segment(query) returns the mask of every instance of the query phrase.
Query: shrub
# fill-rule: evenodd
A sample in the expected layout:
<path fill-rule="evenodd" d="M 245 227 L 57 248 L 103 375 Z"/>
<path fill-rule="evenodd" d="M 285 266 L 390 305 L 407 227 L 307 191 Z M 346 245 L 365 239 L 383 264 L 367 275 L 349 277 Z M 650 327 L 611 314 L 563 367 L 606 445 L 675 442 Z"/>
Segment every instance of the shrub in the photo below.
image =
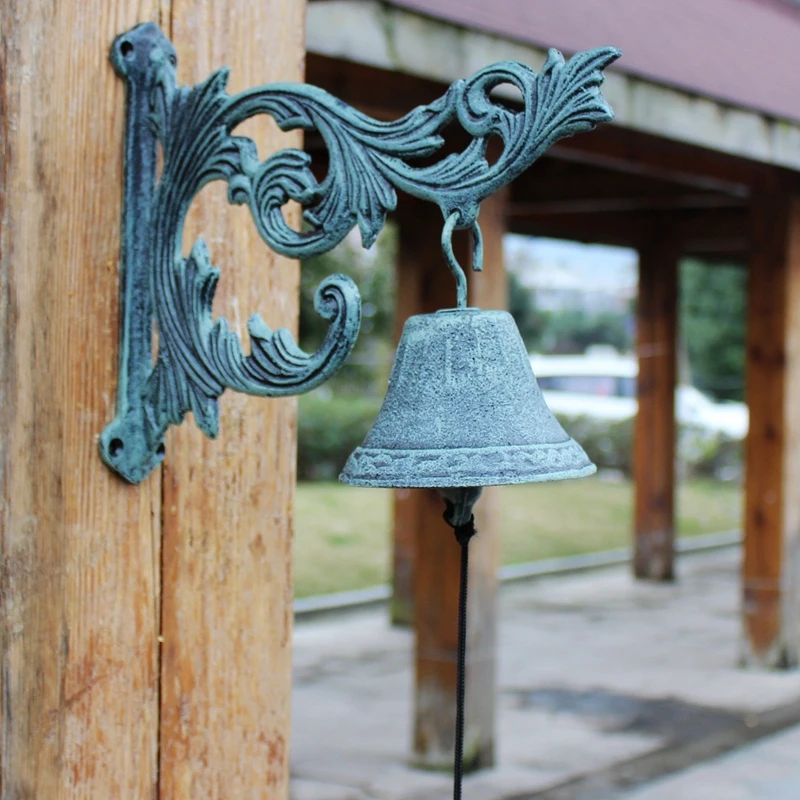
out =
<path fill-rule="evenodd" d="M 718 433 L 713 433 L 697 426 L 678 426 L 676 448 L 677 473 L 681 478 L 702 476 L 728 480 L 740 480 L 742 475 L 742 442 Z M 601 469 L 615 469 L 630 477 L 633 469 L 633 450 L 634 418 L 611 422 L 585 416 L 574 416 L 556 415 L 565 429 L 584 449 L 591 460 Z"/>
<path fill-rule="evenodd" d="M 633 418 L 611 422 L 587 416 L 576 416 L 556 415 L 563 427 L 584 449 L 591 460 L 597 465 L 598 469 L 616 469 L 630 476 L 632 468 Z"/>
<path fill-rule="evenodd" d="M 323 389 L 300 397 L 298 405 L 298 480 L 335 480 L 351 452 L 361 443 L 374 422 L 382 402 L 381 398 L 344 396 L 334 395 Z"/>

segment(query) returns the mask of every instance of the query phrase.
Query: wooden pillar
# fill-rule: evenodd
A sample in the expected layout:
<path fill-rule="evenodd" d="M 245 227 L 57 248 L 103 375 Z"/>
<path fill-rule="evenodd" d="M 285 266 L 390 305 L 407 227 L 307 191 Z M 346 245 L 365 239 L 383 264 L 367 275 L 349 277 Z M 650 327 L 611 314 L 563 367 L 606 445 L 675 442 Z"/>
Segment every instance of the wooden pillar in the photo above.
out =
<path fill-rule="evenodd" d="M 0 595 L 3 599 L 3 632 L 0 638 L 2 733 L 0 792 L 4 798 L 287 798 L 291 612 L 290 549 L 294 459 L 294 403 L 223 396 L 220 440 L 205 442 L 190 418 L 167 438 L 167 466 L 136 488 L 117 479 L 99 460 L 96 436 L 114 416 L 118 325 L 118 271 L 125 89 L 107 59 L 113 37 L 138 22 L 157 19 L 177 44 L 181 83 L 202 80 L 215 67 L 230 63 L 233 92 L 260 81 L 302 79 L 304 3 L 279 0 L 251 3 L 244 0 L 166 0 L 0 1 L 0 426 Z M 203 231 L 222 274 L 216 310 L 238 324 L 257 308 L 274 327 L 296 325 L 298 276 L 295 264 L 267 255 L 243 209 L 228 209 L 221 185 L 205 190 L 188 230 Z M 271 149 L 300 143 L 270 127 L 257 141 Z"/>
<path fill-rule="evenodd" d="M 634 457 L 635 506 L 634 511 L 634 571 L 637 578 L 669 581 L 674 578 L 675 517 L 674 508 L 675 440 L 675 408 L 677 325 L 677 283 L 679 247 L 668 231 L 659 231 L 639 253 L 639 287 L 637 325 L 638 385 L 638 412 L 635 420 Z"/>
<path fill-rule="evenodd" d="M 754 196 L 751 212 L 751 252 L 748 307 L 747 359 L 747 399 L 751 416 L 746 448 L 743 586 L 743 662 L 773 667 L 794 667 L 800 663 L 800 198 L 775 191 Z"/>
<path fill-rule="evenodd" d="M 285 798 L 288 794 L 292 611 L 291 548 L 295 475 L 295 399 L 262 399 L 226 392 L 220 402 L 220 437 L 211 442 L 189 421 L 171 432 L 164 469 L 161 736 L 161 798 Z M 305 3 L 287 0 L 172 0 L 172 35 L 178 54 L 181 80 L 195 84 L 223 64 L 231 67 L 229 91 L 233 93 L 265 82 L 303 80 Z M 271 327 L 297 328 L 299 284 L 298 264 L 269 252 L 258 236 L 247 209 L 228 205 L 225 186 L 219 182 L 203 192 L 190 213 L 185 248 L 203 234 L 222 273 L 214 309 L 237 326 L 242 336 L 249 315 L 258 310 Z M 262 159 L 283 147 L 301 146 L 300 133 L 284 134 L 263 117 L 236 130 L 257 141 Z M 290 224 L 299 225 L 299 217 L 293 212 Z"/>
<path fill-rule="evenodd" d="M 3 798 L 150 798 L 157 784 L 157 656 L 160 475 L 152 475 L 138 489 L 123 484 L 99 461 L 97 435 L 114 414 L 118 319 L 118 275 L 124 98 L 123 86 L 107 59 L 114 33 L 158 14 L 157 2 L 128 3 L 123 0 L 84 0 L 80 3 L 1 0 L 0 5 L 0 311 L 0 595 L 4 605 L 0 640 L 2 727 L 0 786 Z"/>
<path fill-rule="evenodd" d="M 443 502 L 434 490 L 408 490 L 397 493 L 395 531 L 404 537 L 395 548 L 395 575 L 400 560 L 413 588 L 413 602 L 404 608 L 412 609 L 416 632 L 414 728 L 413 760 L 425 767 L 451 769 L 454 744 L 458 598 L 460 551 L 451 528 L 442 520 Z M 466 769 L 490 766 L 494 760 L 496 632 L 496 576 L 499 563 L 498 511 L 496 489 L 486 489 L 475 511 L 479 534 L 471 543 L 465 758 Z M 406 313 L 426 313 L 455 304 L 455 285 L 441 254 L 440 240 L 442 220 L 439 215 L 408 200 L 400 216 L 401 249 L 399 306 Z M 483 275 L 469 274 L 470 303 L 486 308 L 504 308 L 506 304 L 506 280 L 502 257 L 502 234 L 504 230 L 506 193 L 502 192 L 485 202 L 480 218 L 485 244 L 485 267 Z M 466 234 L 458 234 L 454 249 L 461 264 L 468 266 L 471 248 Z M 416 277 L 404 274 L 416 269 Z"/>

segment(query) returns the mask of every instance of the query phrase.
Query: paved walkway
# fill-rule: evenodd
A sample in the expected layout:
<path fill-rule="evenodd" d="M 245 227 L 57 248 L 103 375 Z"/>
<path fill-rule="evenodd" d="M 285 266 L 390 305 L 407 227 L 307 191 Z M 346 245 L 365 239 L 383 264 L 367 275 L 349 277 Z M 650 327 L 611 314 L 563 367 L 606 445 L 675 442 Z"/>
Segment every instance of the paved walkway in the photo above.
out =
<path fill-rule="evenodd" d="M 622 795 L 622 800 L 800 800 L 800 725 L 757 743 L 734 751 L 724 756 L 655 782 L 633 793 Z"/>
<path fill-rule="evenodd" d="M 539 580 L 506 588 L 502 594 L 499 636 L 498 767 L 470 776 L 465 785 L 465 800 L 500 800 L 524 796 L 576 800 L 741 800 L 800 800 L 800 778 L 792 778 L 790 751 L 799 741 L 789 733 L 755 744 L 681 774 L 624 794 L 643 759 L 653 768 L 661 755 L 737 731 L 754 732 L 770 718 L 768 711 L 800 701 L 800 674 L 745 671 L 736 666 L 739 635 L 737 550 L 685 557 L 679 565 L 680 580 L 674 585 L 636 584 L 623 567 L 581 575 Z M 295 639 L 295 689 L 293 699 L 292 800 L 437 800 L 449 797 L 450 776 L 410 768 L 411 635 L 388 626 L 383 609 L 297 624 Z M 712 791 L 715 767 L 727 778 L 726 788 Z M 740 786 L 732 763 L 752 777 Z M 571 780 L 577 783 L 558 792 L 553 788 Z M 583 786 L 581 776 L 601 777 Z M 767 781 L 752 789 L 759 774 Z M 670 771 L 686 765 L 672 761 Z M 786 794 L 794 780 L 797 791 Z M 675 790 L 669 780 L 682 781 Z"/>

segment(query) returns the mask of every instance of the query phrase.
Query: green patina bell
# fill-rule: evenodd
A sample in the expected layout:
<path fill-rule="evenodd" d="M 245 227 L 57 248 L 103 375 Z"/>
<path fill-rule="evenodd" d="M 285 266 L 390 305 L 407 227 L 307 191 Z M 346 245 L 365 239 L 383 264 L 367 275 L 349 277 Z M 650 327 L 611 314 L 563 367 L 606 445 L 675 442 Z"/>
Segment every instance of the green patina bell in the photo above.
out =
<path fill-rule="evenodd" d="M 596 469 L 581 447 L 569 437 L 547 407 L 532 370 L 526 349 L 510 313 L 461 307 L 409 318 L 405 325 L 390 378 L 388 392 L 372 430 L 348 459 L 340 479 L 346 484 L 371 487 L 477 487 L 576 478 L 592 474 Z"/>

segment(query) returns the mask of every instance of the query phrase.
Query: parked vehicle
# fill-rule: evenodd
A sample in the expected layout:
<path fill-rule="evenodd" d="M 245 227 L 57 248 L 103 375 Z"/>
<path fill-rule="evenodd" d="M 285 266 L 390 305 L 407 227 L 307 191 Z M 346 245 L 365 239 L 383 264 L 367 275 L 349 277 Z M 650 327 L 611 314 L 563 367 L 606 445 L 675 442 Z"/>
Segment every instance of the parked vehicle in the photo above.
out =
<path fill-rule="evenodd" d="M 604 351 L 581 355 L 553 356 L 531 355 L 530 362 L 547 404 L 554 413 L 572 416 L 586 416 L 616 422 L 634 416 L 637 410 L 636 385 L 639 364 L 634 356 Z M 677 423 L 700 429 L 710 434 L 720 434 L 735 441 L 744 438 L 748 429 L 748 410 L 745 404 L 731 401 L 716 402 L 695 387 L 684 384 L 676 387 L 675 410 Z"/>

